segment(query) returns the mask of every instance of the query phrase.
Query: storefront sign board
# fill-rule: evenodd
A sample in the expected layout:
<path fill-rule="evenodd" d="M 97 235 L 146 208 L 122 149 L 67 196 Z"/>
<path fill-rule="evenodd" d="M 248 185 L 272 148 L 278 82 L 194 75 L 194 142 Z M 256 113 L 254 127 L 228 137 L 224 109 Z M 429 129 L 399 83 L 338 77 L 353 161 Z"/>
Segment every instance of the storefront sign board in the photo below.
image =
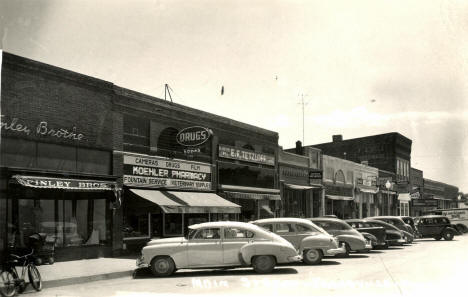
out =
<path fill-rule="evenodd" d="M 124 156 L 124 185 L 135 187 L 161 188 L 180 189 L 192 189 L 210 191 L 212 186 L 211 165 L 202 163 L 189 162 L 178 160 L 172 160 L 160 157 L 152 156 L 145 156 L 126 154 Z"/>
<path fill-rule="evenodd" d="M 263 164 L 274 166 L 275 164 L 275 156 L 268 154 L 260 153 L 250 150 L 242 149 L 225 145 L 219 145 L 219 157 L 224 158 L 237 160 L 254 163 Z"/>

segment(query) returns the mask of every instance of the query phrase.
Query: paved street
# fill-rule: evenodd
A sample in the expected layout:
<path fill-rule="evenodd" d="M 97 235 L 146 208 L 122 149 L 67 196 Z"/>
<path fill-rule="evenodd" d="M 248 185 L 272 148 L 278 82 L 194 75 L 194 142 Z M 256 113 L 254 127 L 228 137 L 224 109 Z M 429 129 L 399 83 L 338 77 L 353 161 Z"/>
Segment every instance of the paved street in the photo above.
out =
<path fill-rule="evenodd" d="M 320 266 L 307 266 L 302 264 L 278 266 L 274 273 L 267 275 L 257 275 L 250 269 L 220 270 L 181 270 L 169 278 L 154 278 L 148 271 L 139 271 L 135 279 L 129 277 L 92 282 L 85 284 L 43 289 L 40 293 L 27 292 L 27 296 L 145 296 L 198 294 L 203 295 L 212 294 L 228 296 L 233 295 L 308 295 L 331 296 L 367 295 L 371 296 L 393 296 L 398 295 L 409 296 L 420 295 L 431 296 L 440 294 L 454 296 L 466 291 L 468 270 L 468 235 L 456 237 L 454 241 L 417 240 L 414 244 L 403 247 L 393 247 L 388 250 L 373 251 L 365 254 L 354 254 L 347 258 L 327 258 Z"/>

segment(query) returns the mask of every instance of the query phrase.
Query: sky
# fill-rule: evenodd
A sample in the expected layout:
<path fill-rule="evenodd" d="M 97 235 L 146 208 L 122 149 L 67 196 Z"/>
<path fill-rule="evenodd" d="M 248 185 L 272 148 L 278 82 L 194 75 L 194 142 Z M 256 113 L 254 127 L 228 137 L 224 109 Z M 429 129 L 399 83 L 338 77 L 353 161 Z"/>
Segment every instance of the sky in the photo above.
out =
<path fill-rule="evenodd" d="M 468 191 L 468 1 L 448 0 L 367 0 L 342 1 L 206 0 L 114 0 L 110 1 L 60 0 L 1 0 L 0 5 L 0 45 L 5 51 L 112 82 L 117 85 L 164 99 L 164 87 L 166 83 L 171 87 L 174 102 L 274 131 L 279 132 L 279 144 L 285 148 L 294 147 L 297 139 L 308 145 L 332 141 L 332 135 L 340 134 L 346 139 L 396 131 L 412 140 L 412 167 L 423 170 L 424 177 L 458 186 L 463 193 Z"/>

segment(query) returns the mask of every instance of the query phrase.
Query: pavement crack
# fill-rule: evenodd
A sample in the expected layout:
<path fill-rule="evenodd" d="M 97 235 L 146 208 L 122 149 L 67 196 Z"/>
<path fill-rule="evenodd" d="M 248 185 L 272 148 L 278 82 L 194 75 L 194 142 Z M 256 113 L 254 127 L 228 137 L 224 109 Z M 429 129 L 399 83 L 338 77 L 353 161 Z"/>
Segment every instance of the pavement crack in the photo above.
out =
<path fill-rule="evenodd" d="M 403 295 L 403 293 L 401 288 L 397 282 L 395 280 L 387 267 L 384 262 L 381 256 L 379 254 L 378 256 L 387 273 L 391 279 L 394 284 L 395 284 L 398 289 L 400 293 L 400 295 L 404 296 Z"/>

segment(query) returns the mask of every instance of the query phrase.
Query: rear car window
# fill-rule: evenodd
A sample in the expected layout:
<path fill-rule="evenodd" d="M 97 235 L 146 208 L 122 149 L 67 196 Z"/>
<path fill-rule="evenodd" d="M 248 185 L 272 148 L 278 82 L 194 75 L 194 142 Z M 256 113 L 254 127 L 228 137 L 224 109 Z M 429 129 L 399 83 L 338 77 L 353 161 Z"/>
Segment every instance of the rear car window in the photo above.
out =
<path fill-rule="evenodd" d="M 295 230 L 292 224 L 286 223 L 277 223 L 276 225 L 275 223 L 276 229 L 276 233 L 288 233 L 295 232 Z"/>
<path fill-rule="evenodd" d="M 253 238 L 255 234 L 251 231 L 239 228 L 225 228 L 224 231 L 224 235 L 225 239 L 248 238 Z"/>

